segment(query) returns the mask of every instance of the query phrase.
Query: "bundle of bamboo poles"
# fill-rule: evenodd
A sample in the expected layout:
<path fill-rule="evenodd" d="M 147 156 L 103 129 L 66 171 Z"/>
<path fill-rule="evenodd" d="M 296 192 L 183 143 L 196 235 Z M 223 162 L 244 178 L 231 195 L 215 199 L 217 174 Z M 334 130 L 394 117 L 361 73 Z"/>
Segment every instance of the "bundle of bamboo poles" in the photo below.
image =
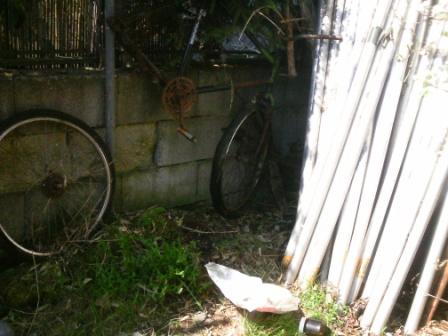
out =
<path fill-rule="evenodd" d="M 448 68 L 446 64 L 448 53 L 448 0 L 429 1 L 415 0 L 322 0 L 319 25 L 321 34 L 340 35 L 344 41 L 323 41 L 317 42 L 305 156 L 296 222 L 285 252 L 284 263 L 288 265 L 286 279 L 287 285 L 297 282 L 301 289 L 316 281 L 318 274 L 343 304 L 362 298 L 368 302 L 361 320 L 362 327 L 377 335 L 384 328 L 420 247 L 428 255 L 405 329 L 407 333 L 412 333 L 418 327 L 425 301 L 433 280 L 436 266 L 447 240 L 448 226 L 448 115 L 445 104 L 448 100 Z M 421 242 L 427 230 L 432 234 L 432 242 Z"/>

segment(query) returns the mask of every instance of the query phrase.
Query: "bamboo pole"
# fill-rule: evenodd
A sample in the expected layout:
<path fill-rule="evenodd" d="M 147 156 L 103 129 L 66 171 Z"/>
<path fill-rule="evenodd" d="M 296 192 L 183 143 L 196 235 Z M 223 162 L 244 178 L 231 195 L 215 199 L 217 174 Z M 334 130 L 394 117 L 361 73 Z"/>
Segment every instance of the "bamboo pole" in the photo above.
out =
<path fill-rule="evenodd" d="M 438 133 L 443 135 L 438 142 L 440 146 L 436 146 L 436 161 L 434 173 L 431 179 L 429 187 L 420 203 L 420 209 L 407 241 L 403 254 L 393 274 L 379 310 L 375 318 L 377 325 L 377 329 L 381 325 L 390 313 L 388 307 L 392 305 L 395 300 L 399 290 L 409 269 L 425 230 L 427 224 L 435 207 L 438 202 L 440 196 L 444 195 L 447 186 L 444 182 L 447 180 L 448 164 L 448 152 L 447 148 L 448 136 L 448 115 L 439 108 L 448 100 L 448 93 L 442 89 L 433 88 L 426 91 L 421 108 L 423 115 L 428 115 L 431 120 L 432 124 L 422 131 L 437 137 Z M 432 72 L 425 74 L 425 78 L 434 76 L 434 73 L 439 71 L 446 62 L 446 56 L 442 57 L 439 55 L 434 60 Z M 432 36 L 439 38 L 438 34 L 440 30 L 433 29 L 437 32 Z M 431 48 L 438 48 L 429 41 Z M 423 157 L 421 161 L 430 166 L 430 162 L 425 162 Z M 431 50 L 425 52 L 431 57 Z M 439 42 L 439 48 L 443 49 L 440 44 Z"/>
<path fill-rule="evenodd" d="M 316 154 L 323 153 L 328 148 L 328 144 L 333 132 L 334 126 L 333 122 L 335 113 L 327 104 L 328 96 L 333 95 L 336 86 L 334 83 L 333 76 L 331 76 L 332 70 L 336 65 L 337 58 L 340 42 L 335 40 L 325 42 L 325 59 L 326 63 L 325 74 L 325 85 L 322 85 L 320 115 L 320 119 L 318 133 L 318 141 L 316 149 Z M 330 23 L 329 32 L 332 36 L 340 35 L 342 28 L 342 22 L 345 0 L 338 0 L 329 7 L 328 11 L 331 11 L 332 19 Z M 326 256 L 326 258 L 322 264 L 322 268 L 320 273 L 322 283 L 327 280 L 330 264 L 331 252 L 332 248 L 329 246 Z M 331 14 L 327 11 L 327 16 Z"/>
<path fill-rule="evenodd" d="M 387 218 L 382 236 L 381 236 L 375 257 L 372 268 L 376 266 L 379 271 L 374 281 L 374 290 L 368 298 L 368 303 L 361 321 L 361 326 L 364 328 L 370 327 L 401 255 L 404 246 L 406 242 L 406 238 L 410 233 L 424 192 L 432 172 L 436 157 L 433 153 L 438 150 L 437 144 L 440 137 L 440 132 L 438 130 L 429 136 L 422 133 L 429 127 L 438 127 L 435 124 L 430 122 L 428 116 L 422 113 L 417 125 L 419 129 L 413 137 L 411 141 L 409 154 L 405 160 L 403 169 L 394 198 L 390 206 L 390 212 Z"/>
<path fill-rule="evenodd" d="M 368 131 L 374 120 L 376 110 L 392 61 L 396 48 L 396 42 L 388 40 L 381 41 L 376 24 L 366 48 L 372 51 L 364 61 L 369 61 L 368 66 L 373 68 L 369 75 L 364 78 L 366 83 L 363 91 L 358 91 L 359 109 L 358 104 L 351 106 L 350 110 L 356 115 L 346 142 L 334 176 L 331 182 L 331 187 L 326 189 L 327 194 L 324 203 L 318 202 L 314 203 L 315 206 L 320 205 L 321 211 L 307 254 L 299 274 L 299 284 L 304 287 L 314 280 L 319 268 L 319 264 L 322 257 L 322 246 L 327 245 L 331 236 L 327 233 L 334 231 L 335 220 L 339 213 L 355 170 L 357 162 L 363 146 L 363 141 L 367 136 Z M 392 16 L 399 14 L 406 10 L 406 4 L 403 0 L 394 3 L 394 8 L 383 15 L 380 11 L 383 27 L 387 17 L 390 24 L 396 31 L 400 30 L 401 23 Z M 392 1 L 387 4 L 392 6 Z"/>
<path fill-rule="evenodd" d="M 394 191 L 406 153 L 414 126 L 417 120 L 423 91 L 423 80 L 417 76 L 428 70 L 431 66 L 431 60 L 425 56 L 419 59 L 420 51 L 422 47 L 423 41 L 426 37 L 427 21 L 423 20 L 422 24 L 419 25 L 419 29 L 413 53 L 414 59 L 410 68 L 415 72 L 409 76 L 411 80 L 407 86 L 402 98 L 399 109 L 398 128 L 392 142 L 392 149 L 390 157 L 390 161 L 387 166 L 386 173 L 373 213 L 370 223 L 365 248 L 362 259 L 364 262 L 371 260 L 376 245 L 381 231 L 386 214 L 390 206 L 392 195 Z M 375 279 L 381 271 L 381 263 L 377 263 L 372 264 L 369 274 L 362 296 L 367 299 L 375 290 Z"/>
<path fill-rule="evenodd" d="M 287 21 L 286 23 L 287 33 L 287 54 L 288 74 L 289 77 L 297 77 L 297 73 L 295 61 L 294 34 L 294 26 L 291 20 L 290 5 L 290 0 L 287 0 L 285 6 L 286 6 L 285 11 L 285 17 Z"/>
<path fill-rule="evenodd" d="M 395 56 L 390 76 L 384 91 L 388 93 L 383 98 L 381 105 L 377 122 L 364 185 L 360 202 L 359 213 L 357 214 L 353 242 L 348 253 L 347 262 L 344 266 L 343 274 L 343 278 L 341 281 L 339 302 L 344 303 L 353 301 L 357 296 L 367 270 L 369 264 L 370 258 L 360 258 L 365 244 L 367 230 L 376 197 L 387 152 L 397 111 L 398 104 L 408 62 L 410 51 L 409 47 L 411 46 L 418 15 L 418 6 L 419 0 L 414 0 L 411 5 L 410 12 L 406 20 L 406 24 L 397 55 Z"/>
<path fill-rule="evenodd" d="M 445 147 L 448 142 L 448 123 L 446 119 L 446 113 L 442 113 L 439 120 L 441 122 L 445 116 L 445 136 L 437 150 L 438 159 L 427 190 L 424 196 L 417 216 L 414 223 L 399 261 L 395 269 L 374 319 L 370 331 L 375 333 L 379 333 L 386 323 L 389 317 L 395 302 L 401 290 L 403 284 L 417 252 L 419 246 L 435 208 L 444 192 L 446 193 L 445 182 L 448 176 L 448 148 Z M 432 102 L 421 108 L 427 113 L 431 113 L 439 109 L 441 103 L 448 101 L 448 95 L 442 92 L 438 92 L 437 97 L 433 97 Z"/>
<path fill-rule="evenodd" d="M 448 236 L 448 197 L 445 193 L 445 198 L 443 202 L 442 209 L 436 225 L 436 229 L 433 235 L 428 254 L 418 287 L 411 306 L 404 329 L 405 334 L 409 335 L 414 333 L 418 327 L 425 304 L 434 276 L 440 257 Z"/>
<path fill-rule="evenodd" d="M 372 267 L 378 270 L 373 286 L 374 290 L 368 298 L 368 303 L 360 325 L 365 328 L 370 327 L 401 255 L 407 237 L 410 233 L 427 185 L 437 161 L 440 145 L 445 139 L 448 117 L 439 111 L 430 113 L 420 113 L 416 128 L 411 140 L 394 197 L 390 205 L 390 209 L 378 247 Z"/>
<path fill-rule="evenodd" d="M 299 191 L 300 195 L 299 199 L 301 199 L 307 187 L 315 163 L 317 152 L 319 129 L 321 112 L 314 99 L 317 94 L 319 85 L 323 85 L 321 82 L 323 77 L 322 73 L 325 68 L 321 63 L 321 53 L 323 53 L 323 41 L 317 39 L 315 49 L 312 51 L 314 56 L 309 107 L 308 108 L 308 120 L 307 131 L 303 162 L 301 182 Z M 297 220 L 292 232 L 284 254 L 283 263 L 286 267 L 289 264 L 297 246 L 297 242 L 302 228 L 298 223 L 298 219 L 302 217 L 302 209 L 301 202 L 299 202 L 297 212 Z M 326 0 L 320 0 L 320 10 L 319 19 L 317 25 L 319 29 L 318 33 L 323 33 L 325 28 L 322 24 L 322 20 L 326 12 L 326 8 L 327 4 Z"/>
<path fill-rule="evenodd" d="M 359 210 L 359 204 L 367 163 L 370 144 L 368 142 L 363 151 L 354 176 L 344 205 L 339 220 L 339 224 L 334 244 L 328 280 L 329 287 L 337 293 L 339 292 L 340 281 L 345 261 L 348 253 L 352 238 L 356 216 L 356 215 Z"/>
<path fill-rule="evenodd" d="M 336 68 L 337 64 L 341 41 L 334 40 L 328 42 L 327 66 L 326 70 L 325 87 L 322 95 L 321 108 L 321 120 L 319 130 L 317 154 L 319 160 L 319 154 L 325 154 L 329 149 L 335 130 L 334 125 L 337 124 L 339 111 L 335 110 L 332 106 L 338 87 L 339 78 L 332 75 Z M 345 1 L 346 0 L 337 0 L 333 7 L 333 16 L 330 34 L 334 36 L 340 36 L 342 31 L 342 23 Z"/>
<path fill-rule="evenodd" d="M 294 281 L 301 265 L 314 230 L 316 223 L 329 188 L 351 126 L 360 97 L 364 89 L 364 85 L 377 49 L 376 42 L 372 40 L 364 48 L 352 85 L 353 91 L 349 97 L 346 106 L 346 112 L 341 119 L 341 122 L 327 158 L 318 160 L 311 179 L 309 190 L 310 195 L 303 199 L 301 201 L 305 209 L 310 208 L 303 211 L 306 215 L 306 220 L 302 214 L 296 222 L 296 226 L 303 227 L 297 243 L 298 248 L 295 252 L 286 274 L 286 282 L 291 283 Z M 373 20 L 375 27 L 383 27 L 389 12 L 389 8 L 391 4 L 392 0 L 379 0 L 378 9 Z"/>

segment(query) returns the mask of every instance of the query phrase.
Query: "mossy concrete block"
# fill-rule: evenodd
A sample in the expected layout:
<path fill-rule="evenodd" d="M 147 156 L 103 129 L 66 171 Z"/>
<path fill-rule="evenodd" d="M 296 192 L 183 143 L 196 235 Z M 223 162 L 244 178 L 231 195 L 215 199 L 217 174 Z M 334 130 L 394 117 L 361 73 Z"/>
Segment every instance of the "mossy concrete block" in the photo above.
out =
<path fill-rule="evenodd" d="M 8 79 L 3 79 L 3 77 L 0 81 L 0 121 L 12 115 L 14 111 L 14 82 L 12 78 Z"/>
<path fill-rule="evenodd" d="M 130 211 L 140 209 L 157 204 L 169 206 L 187 204 L 196 202 L 197 163 L 193 163 L 186 164 L 167 167 L 145 171 L 137 171 L 124 175 L 122 179 L 122 196 L 123 210 Z"/>
<path fill-rule="evenodd" d="M 141 209 L 157 203 L 154 179 L 155 180 L 153 169 L 148 171 L 137 171 L 121 176 L 121 194 L 122 206 L 121 210 L 126 211 L 131 211 Z"/>
<path fill-rule="evenodd" d="M 102 76 L 72 75 L 65 75 L 63 76 L 33 76 L 16 77 L 14 81 L 14 92 L 15 110 L 18 112 L 30 109 L 39 108 L 44 108 L 58 110 L 72 115 L 82 120 L 92 127 L 100 126 L 104 124 L 104 85 Z"/>
<path fill-rule="evenodd" d="M 212 160 L 207 160 L 199 162 L 198 163 L 198 171 L 197 194 L 197 199 L 203 201 L 209 201 L 211 196 L 210 195 L 210 181 L 212 165 Z"/>
<path fill-rule="evenodd" d="M 122 188 L 122 175 L 116 174 L 115 175 L 115 186 L 114 193 L 112 196 L 112 212 L 119 212 L 123 211 L 123 207 Z"/>
<path fill-rule="evenodd" d="M 224 90 L 222 91 L 207 93 L 198 95 L 197 109 L 195 115 L 205 116 L 220 115 L 229 115 L 231 111 L 234 96 L 231 90 Z M 199 78 L 198 87 L 220 85 L 232 85 L 232 75 L 230 72 L 222 70 L 203 70 L 199 72 Z"/>
<path fill-rule="evenodd" d="M 216 146 L 222 135 L 222 131 L 229 123 L 229 116 L 219 116 L 215 117 L 209 117 L 193 118 L 185 120 L 186 126 L 190 132 L 196 137 L 197 142 L 193 143 L 187 140 L 181 135 L 176 130 L 178 126 L 176 122 L 172 121 L 167 121 L 159 122 L 157 128 L 158 137 L 155 156 L 155 161 L 158 166 L 164 166 L 212 158 L 214 154 Z"/>
<path fill-rule="evenodd" d="M 134 73 L 123 73 L 118 76 L 117 82 L 116 121 L 118 125 L 138 123 L 153 122 L 159 120 L 167 120 L 172 117 L 164 111 L 161 102 L 162 88 L 148 76 Z"/>
<path fill-rule="evenodd" d="M 155 124 L 134 124 L 136 125 L 119 126 L 116 130 L 116 152 L 115 167 L 117 172 L 122 172 L 131 171 L 137 169 L 147 168 L 151 166 L 153 162 L 153 155 L 156 139 Z"/>

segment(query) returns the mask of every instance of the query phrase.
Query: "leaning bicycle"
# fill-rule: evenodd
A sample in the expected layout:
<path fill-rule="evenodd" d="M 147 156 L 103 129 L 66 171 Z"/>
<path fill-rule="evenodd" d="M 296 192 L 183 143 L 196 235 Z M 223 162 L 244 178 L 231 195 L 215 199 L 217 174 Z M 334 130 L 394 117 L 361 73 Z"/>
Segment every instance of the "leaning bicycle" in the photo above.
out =
<path fill-rule="evenodd" d="M 230 218 L 239 216 L 241 211 L 249 200 L 262 175 L 271 142 L 271 125 L 273 109 L 271 98 L 268 94 L 259 92 L 254 98 L 249 107 L 245 109 L 235 117 L 225 131 L 216 149 L 213 161 L 210 184 L 210 191 L 214 207 L 222 216 Z"/>
<path fill-rule="evenodd" d="M 231 218 L 239 216 L 253 194 L 265 168 L 267 159 L 270 155 L 272 139 L 272 118 L 274 110 L 274 102 L 272 87 L 279 73 L 280 59 L 278 49 L 287 46 L 286 52 L 281 53 L 288 55 L 288 71 L 290 75 L 295 75 L 295 58 L 291 54 L 294 42 L 292 34 L 292 30 L 298 22 L 291 18 L 291 6 L 286 1 L 282 6 L 278 7 L 273 4 L 262 6 L 253 10 L 246 21 L 243 30 L 249 29 L 254 23 L 254 17 L 259 15 L 262 19 L 261 29 L 256 29 L 254 33 L 254 39 L 264 43 L 263 55 L 270 64 L 271 70 L 271 85 L 255 95 L 251 104 L 237 114 L 230 124 L 225 130 L 216 149 L 212 166 L 210 189 L 213 205 L 218 212 L 225 217 Z M 277 163 L 273 160 L 269 160 L 269 170 L 272 190 L 275 199 L 282 209 L 285 202 L 282 181 L 273 183 L 274 180 L 281 180 Z M 284 9 L 285 15 L 281 14 Z"/>

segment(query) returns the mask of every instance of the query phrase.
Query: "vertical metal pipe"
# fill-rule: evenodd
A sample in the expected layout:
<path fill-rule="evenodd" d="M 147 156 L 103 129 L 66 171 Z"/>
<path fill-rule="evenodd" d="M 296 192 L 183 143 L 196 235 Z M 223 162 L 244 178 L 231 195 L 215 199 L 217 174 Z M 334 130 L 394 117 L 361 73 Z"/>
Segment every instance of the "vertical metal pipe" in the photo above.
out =
<path fill-rule="evenodd" d="M 105 25 L 104 30 L 105 28 L 105 115 L 106 137 L 106 141 L 113 157 L 114 157 L 115 147 L 115 112 L 116 108 L 115 99 L 115 43 L 114 34 L 110 27 L 107 24 L 107 19 L 114 15 L 115 0 L 105 0 L 104 5 Z"/>

